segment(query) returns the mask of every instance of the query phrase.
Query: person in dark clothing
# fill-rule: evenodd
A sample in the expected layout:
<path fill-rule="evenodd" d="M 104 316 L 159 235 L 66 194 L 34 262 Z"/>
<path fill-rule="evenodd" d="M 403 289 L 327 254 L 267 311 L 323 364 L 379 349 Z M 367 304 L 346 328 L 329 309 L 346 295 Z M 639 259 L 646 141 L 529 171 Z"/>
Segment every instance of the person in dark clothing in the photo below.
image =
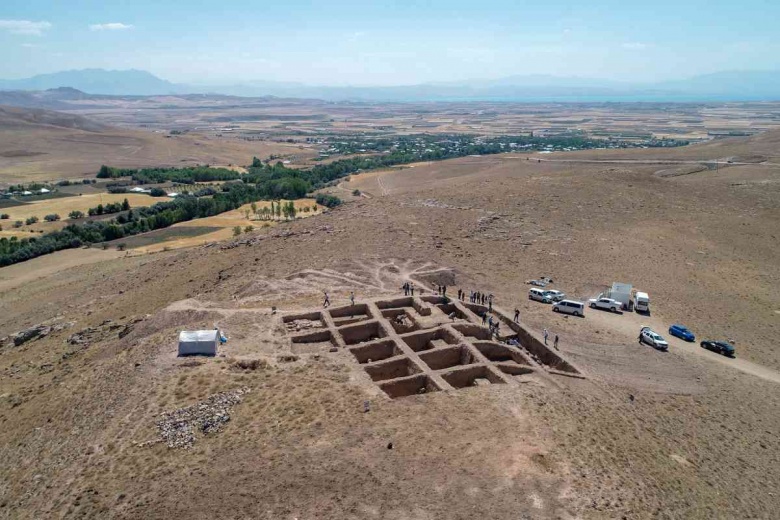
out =
<path fill-rule="evenodd" d="M 446 296 L 446 292 L 447 288 L 445 284 L 443 287 L 442 285 L 442 295 L 445 296 Z"/>
<path fill-rule="evenodd" d="M 515 308 L 514 313 L 514 317 L 513 321 L 516 323 L 519 323 L 519 317 L 520 313 L 519 309 Z"/>
<path fill-rule="evenodd" d="M 324 294 L 324 301 L 323 306 L 325 307 L 329 307 L 330 303 L 329 295 L 326 291 Z"/>

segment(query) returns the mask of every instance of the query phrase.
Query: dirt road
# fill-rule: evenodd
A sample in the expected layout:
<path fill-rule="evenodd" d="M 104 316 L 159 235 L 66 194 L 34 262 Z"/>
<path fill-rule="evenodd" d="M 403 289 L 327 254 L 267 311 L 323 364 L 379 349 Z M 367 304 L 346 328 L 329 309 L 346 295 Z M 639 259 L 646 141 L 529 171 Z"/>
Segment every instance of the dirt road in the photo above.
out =
<path fill-rule="evenodd" d="M 697 334 L 697 341 L 692 343 L 686 342 L 668 334 L 668 328 L 670 324 L 655 316 L 646 316 L 631 312 L 619 314 L 589 308 L 586 312 L 586 319 L 613 330 L 618 331 L 637 342 L 638 333 L 642 326 L 648 326 L 660 334 L 669 342 L 670 350 L 707 359 L 712 362 L 720 363 L 754 376 L 780 384 L 780 372 L 757 364 L 738 357 L 734 359 L 720 355 L 700 347 L 698 342 L 705 337 Z M 643 344 L 643 348 L 653 348 L 651 347 Z M 739 349 L 737 344 L 737 355 L 739 355 Z"/>
<path fill-rule="evenodd" d="M 730 166 L 760 166 L 772 168 L 780 168 L 780 164 L 764 162 L 762 163 L 717 161 L 709 160 L 690 160 L 636 159 L 556 159 L 551 159 L 534 157 L 535 160 L 543 162 L 572 163 L 599 164 L 660 165 L 709 165 L 725 167 Z M 522 157 L 506 157 L 513 159 L 522 159 Z"/>

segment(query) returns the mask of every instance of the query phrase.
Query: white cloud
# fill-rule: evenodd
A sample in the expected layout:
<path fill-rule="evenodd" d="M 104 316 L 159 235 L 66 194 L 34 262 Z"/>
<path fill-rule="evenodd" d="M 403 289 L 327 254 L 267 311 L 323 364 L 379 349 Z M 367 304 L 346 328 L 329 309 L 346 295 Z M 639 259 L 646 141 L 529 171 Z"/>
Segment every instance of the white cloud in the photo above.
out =
<path fill-rule="evenodd" d="M 113 23 L 93 24 L 89 26 L 91 31 L 107 31 L 126 30 L 131 29 L 135 26 L 131 25 L 117 22 L 111 22 Z"/>
<path fill-rule="evenodd" d="M 629 50 L 643 50 L 647 49 L 650 45 L 646 44 L 647 43 L 635 42 L 629 42 L 627 43 L 622 44 L 622 48 Z"/>
<path fill-rule="evenodd" d="M 38 22 L 26 20 L 0 20 L 0 30 L 6 30 L 12 34 L 40 36 L 46 30 L 52 26 L 48 21 L 38 21 Z"/>

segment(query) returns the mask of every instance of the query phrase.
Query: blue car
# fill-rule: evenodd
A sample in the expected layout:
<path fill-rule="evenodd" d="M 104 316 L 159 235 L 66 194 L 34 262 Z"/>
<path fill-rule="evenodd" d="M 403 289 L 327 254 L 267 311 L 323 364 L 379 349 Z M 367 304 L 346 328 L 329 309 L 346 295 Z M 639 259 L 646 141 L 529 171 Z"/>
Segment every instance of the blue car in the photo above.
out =
<path fill-rule="evenodd" d="M 691 342 L 695 342 L 695 335 L 688 329 L 684 326 L 679 324 L 673 324 L 669 329 L 669 334 L 680 338 L 686 341 Z"/>

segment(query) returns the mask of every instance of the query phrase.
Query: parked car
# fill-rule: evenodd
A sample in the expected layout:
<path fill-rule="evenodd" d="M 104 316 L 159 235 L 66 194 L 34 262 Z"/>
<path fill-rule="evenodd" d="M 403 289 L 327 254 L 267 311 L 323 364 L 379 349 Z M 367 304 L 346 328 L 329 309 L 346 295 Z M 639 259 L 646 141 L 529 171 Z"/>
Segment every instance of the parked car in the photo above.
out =
<path fill-rule="evenodd" d="M 712 340 L 705 340 L 700 343 L 701 347 L 705 348 L 714 352 L 716 352 L 731 358 L 736 358 L 735 347 L 729 343 L 724 341 Z"/>
<path fill-rule="evenodd" d="M 530 288 L 528 295 L 529 299 L 546 303 L 552 303 L 552 299 L 547 295 L 547 291 L 540 289 L 534 288 Z"/>
<path fill-rule="evenodd" d="M 588 301 L 591 308 L 608 310 L 612 312 L 617 312 L 621 309 L 622 305 L 619 301 L 609 298 L 603 297 L 598 298 L 590 299 Z"/>
<path fill-rule="evenodd" d="M 580 316 L 584 317 L 584 311 L 585 307 L 584 303 L 576 301 L 570 300 L 562 300 L 562 301 L 554 303 L 552 309 L 555 312 L 570 314 L 576 316 Z"/>
<path fill-rule="evenodd" d="M 695 335 L 686 327 L 682 325 L 678 324 L 673 324 L 669 329 L 669 334 L 680 338 L 686 341 L 691 342 L 695 342 Z"/>
<path fill-rule="evenodd" d="M 664 338 L 654 331 L 649 327 L 643 327 L 640 329 L 639 340 L 640 343 L 645 343 L 659 350 L 664 351 L 668 351 L 668 344 Z"/>
<path fill-rule="evenodd" d="M 566 298 L 566 294 L 560 291 L 556 290 L 546 290 L 547 296 L 554 302 L 561 301 Z"/>

